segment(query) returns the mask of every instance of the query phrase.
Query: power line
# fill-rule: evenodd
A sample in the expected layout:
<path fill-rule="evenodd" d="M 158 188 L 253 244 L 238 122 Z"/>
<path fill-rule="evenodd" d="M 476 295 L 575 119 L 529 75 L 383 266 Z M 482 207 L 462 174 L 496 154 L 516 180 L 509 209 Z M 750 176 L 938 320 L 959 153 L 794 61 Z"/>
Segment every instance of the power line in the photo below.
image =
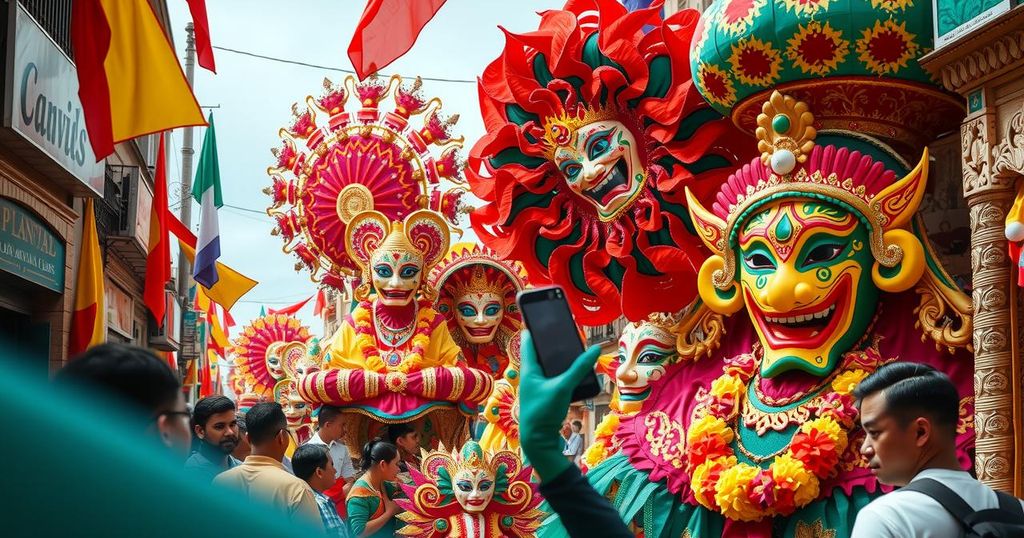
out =
<path fill-rule="evenodd" d="M 300 61 L 274 57 L 246 51 L 213 45 L 212 48 L 241 55 L 282 63 L 324 70 L 340 72 L 348 74 L 356 74 L 355 71 L 346 69 L 309 63 Z M 456 79 L 435 77 L 419 76 L 423 80 L 441 82 L 477 84 L 475 79 Z M 386 78 L 391 76 L 384 74 L 378 75 Z"/>
<path fill-rule="evenodd" d="M 267 216 L 266 211 L 259 210 L 238 206 L 230 204 L 224 203 L 222 207 L 226 207 L 238 210 L 243 211 L 259 214 L 263 216 Z"/>

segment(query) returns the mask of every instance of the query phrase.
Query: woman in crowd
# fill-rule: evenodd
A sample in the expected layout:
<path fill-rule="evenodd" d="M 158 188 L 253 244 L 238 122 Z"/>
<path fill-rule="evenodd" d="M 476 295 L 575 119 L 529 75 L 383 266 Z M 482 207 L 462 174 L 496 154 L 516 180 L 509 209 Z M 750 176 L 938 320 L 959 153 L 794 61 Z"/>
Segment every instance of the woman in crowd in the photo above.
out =
<path fill-rule="evenodd" d="M 392 537 L 402 524 L 396 517 L 400 510 L 393 500 L 401 491 L 395 482 L 400 470 L 399 466 L 400 458 L 398 449 L 395 445 L 376 438 L 364 445 L 360 462 L 363 474 L 353 485 L 348 495 L 346 506 L 352 535 L 356 537 Z"/>

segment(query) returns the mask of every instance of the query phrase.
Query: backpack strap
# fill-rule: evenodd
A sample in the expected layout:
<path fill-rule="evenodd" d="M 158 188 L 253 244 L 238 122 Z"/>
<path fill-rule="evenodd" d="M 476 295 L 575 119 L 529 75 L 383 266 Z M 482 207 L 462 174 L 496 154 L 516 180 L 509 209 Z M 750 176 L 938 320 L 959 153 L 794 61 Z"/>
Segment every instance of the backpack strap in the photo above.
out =
<path fill-rule="evenodd" d="M 913 481 L 898 491 L 914 491 L 927 495 L 936 501 L 953 516 L 963 527 L 965 531 L 970 531 L 971 527 L 967 520 L 974 511 L 969 504 L 952 490 L 938 481 L 928 478 L 923 478 Z"/>
<path fill-rule="evenodd" d="M 1018 498 L 1004 492 L 999 491 L 995 491 L 999 504 L 999 509 L 1006 512 L 1011 515 L 1018 515 L 1024 522 L 1024 508 Z"/>

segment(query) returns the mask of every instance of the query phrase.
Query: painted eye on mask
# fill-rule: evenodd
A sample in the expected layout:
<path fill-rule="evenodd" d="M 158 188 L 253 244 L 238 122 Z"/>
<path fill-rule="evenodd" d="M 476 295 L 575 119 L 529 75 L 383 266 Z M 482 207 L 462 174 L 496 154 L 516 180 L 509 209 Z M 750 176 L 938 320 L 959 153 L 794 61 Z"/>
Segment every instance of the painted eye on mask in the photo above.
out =
<path fill-rule="evenodd" d="M 417 266 L 408 265 L 401 268 L 400 272 L 400 276 L 406 279 L 411 278 L 417 275 L 421 271 Z"/>
<path fill-rule="evenodd" d="M 472 491 L 472 484 L 468 481 L 458 481 L 457 486 L 460 491 L 468 493 Z"/>
<path fill-rule="evenodd" d="M 270 358 L 269 361 L 268 361 L 271 366 L 278 366 L 280 363 L 279 359 L 275 358 Z"/>
<path fill-rule="evenodd" d="M 488 491 L 490 490 L 492 486 L 492 482 L 484 480 L 480 482 L 479 487 L 480 491 Z"/>
<path fill-rule="evenodd" d="M 638 358 L 637 363 L 644 364 L 648 364 L 660 362 L 662 360 L 662 356 L 660 354 L 652 352 L 646 352 L 641 354 Z"/>
<path fill-rule="evenodd" d="M 610 137 L 611 131 L 603 131 L 597 135 L 598 137 L 589 144 L 588 151 L 588 157 L 591 159 L 595 159 L 606 153 L 610 149 L 611 145 Z"/>
<path fill-rule="evenodd" d="M 569 180 L 575 180 L 579 175 L 582 169 L 581 165 L 577 163 L 570 163 L 562 166 L 562 171 Z"/>
<path fill-rule="evenodd" d="M 844 246 L 839 244 L 827 243 L 815 247 L 807 256 L 802 265 L 805 267 L 818 263 L 827 262 L 836 259 L 844 250 Z"/>
<path fill-rule="evenodd" d="M 499 313 L 501 309 L 499 305 L 495 304 L 490 304 L 484 309 L 484 314 L 488 316 L 495 316 Z"/>
<path fill-rule="evenodd" d="M 374 271 L 378 277 L 383 278 L 389 278 L 393 275 L 393 271 L 390 266 L 381 264 L 374 267 Z"/>
<path fill-rule="evenodd" d="M 471 306 L 465 305 L 459 307 L 459 311 L 462 316 L 467 317 L 472 317 L 476 315 L 476 309 Z"/>
<path fill-rule="evenodd" d="M 775 265 L 768 256 L 760 253 L 755 253 L 744 258 L 745 264 L 751 269 L 776 269 Z"/>

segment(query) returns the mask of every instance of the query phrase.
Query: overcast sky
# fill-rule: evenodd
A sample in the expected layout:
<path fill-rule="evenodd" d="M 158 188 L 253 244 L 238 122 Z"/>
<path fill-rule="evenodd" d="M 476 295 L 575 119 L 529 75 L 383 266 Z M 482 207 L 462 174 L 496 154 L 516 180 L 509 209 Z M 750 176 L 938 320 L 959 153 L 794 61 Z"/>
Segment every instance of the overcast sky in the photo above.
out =
<path fill-rule="evenodd" d="M 273 160 L 270 148 L 279 146 L 278 130 L 289 122 L 291 104 L 320 93 L 325 76 L 339 83 L 346 73 L 274 62 L 215 49 L 217 75 L 196 67 L 195 94 L 202 105 L 214 107 L 222 185 L 225 204 L 264 211 L 270 199 L 260 191 L 271 182 L 266 170 Z M 306 0 L 286 2 L 266 0 L 216 0 L 207 3 L 213 45 L 307 63 L 351 70 L 346 50 L 366 2 L 360 0 Z M 536 29 L 539 19 L 535 12 L 562 6 L 561 0 L 448 0 L 418 39 L 411 51 L 384 70 L 402 75 L 472 80 L 499 54 L 504 42 L 498 24 L 516 33 Z M 231 310 L 240 327 L 258 315 L 261 306 L 282 308 L 310 296 L 317 290 L 306 271 L 294 271 L 295 256 L 282 253 L 282 239 L 270 235 L 273 220 L 264 214 L 223 207 L 220 212 L 222 262 L 261 282 Z M 424 81 L 423 94 L 442 98 L 445 112 L 461 115 L 455 133 L 466 137 L 465 157 L 473 142 L 483 135 L 475 84 Z M 178 55 L 184 59 L 185 26 L 191 19 L 184 0 L 168 1 Z M 176 130 L 171 137 L 174 164 L 170 165 L 172 206 L 176 199 L 174 183 L 181 175 L 182 130 Z M 322 322 L 312 314 L 312 301 L 298 315 L 319 336 L 322 332 Z M 204 129 L 195 129 L 195 147 L 197 161 Z M 198 206 L 193 206 L 193 228 L 197 227 Z"/>

